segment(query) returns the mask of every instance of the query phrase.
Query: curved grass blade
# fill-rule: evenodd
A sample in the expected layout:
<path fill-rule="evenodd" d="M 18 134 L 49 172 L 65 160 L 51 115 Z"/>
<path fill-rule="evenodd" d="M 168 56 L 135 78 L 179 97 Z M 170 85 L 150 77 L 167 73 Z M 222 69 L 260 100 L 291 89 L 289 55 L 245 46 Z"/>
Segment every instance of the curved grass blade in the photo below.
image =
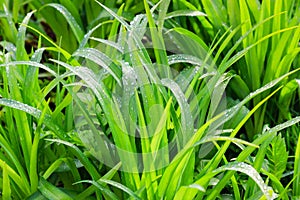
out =
<path fill-rule="evenodd" d="M 77 182 L 74 184 L 83 183 L 89 183 L 93 185 L 97 188 L 103 193 L 112 199 L 117 200 L 119 199 L 115 194 L 104 186 L 99 183 L 100 181 L 99 182 L 95 181 L 87 180 L 84 180 Z M 78 197 L 78 196 L 75 198 L 81 198 L 83 197 Z"/>
<path fill-rule="evenodd" d="M 79 45 L 78 49 L 85 48 L 83 47 L 87 46 L 88 41 L 93 33 L 99 28 L 104 25 L 107 24 L 111 23 L 114 21 L 112 20 L 107 20 L 107 21 L 100 23 L 87 32 L 84 36 L 82 40 Z"/>
<path fill-rule="evenodd" d="M 129 194 L 129 196 L 137 200 L 141 200 L 141 198 L 137 196 L 134 192 L 125 186 L 117 182 L 110 180 L 104 179 L 100 179 L 99 181 L 113 186 L 120 189 L 128 194 Z"/>
<path fill-rule="evenodd" d="M 180 108 L 181 114 L 181 123 L 182 133 L 181 137 L 178 138 L 179 142 L 182 142 L 181 146 L 183 147 L 188 141 L 192 136 L 194 129 L 192 115 L 190 111 L 190 108 L 186 98 L 185 97 L 184 93 L 181 90 L 177 83 L 173 81 L 170 79 L 163 79 L 162 82 L 162 84 L 171 90 L 175 97 L 178 102 Z"/>
<path fill-rule="evenodd" d="M 174 17 L 183 16 L 207 16 L 206 14 L 200 11 L 186 10 L 178 10 L 171 12 L 167 14 L 166 15 L 165 19 L 169 19 Z"/>
<path fill-rule="evenodd" d="M 179 34 L 179 36 L 183 35 L 184 36 L 190 40 L 186 40 L 190 43 L 188 43 L 189 46 L 182 46 L 185 47 L 184 51 L 187 52 L 189 52 L 191 55 L 198 56 L 202 59 L 204 60 L 209 54 L 208 55 L 209 50 L 208 46 L 205 43 L 199 36 L 192 32 L 186 29 L 180 27 L 176 27 L 172 29 L 169 31 L 174 31 Z M 190 48 L 189 50 L 190 45 L 194 45 L 193 44 L 195 41 L 197 45 L 192 50 L 196 50 L 192 52 Z M 187 45 L 186 44 L 182 44 L 185 45 Z M 196 48 L 198 47 L 199 49 Z M 179 38 L 180 40 L 180 37 Z"/>
<path fill-rule="evenodd" d="M 60 158 L 56 160 L 48 167 L 48 169 L 43 173 L 42 177 L 45 179 L 48 179 L 59 167 L 62 163 L 67 161 L 66 158 Z"/>
<path fill-rule="evenodd" d="M 93 185 L 89 187 L 85 190 L 75 197 L 75 199 L 82 200 L 84 200 L 92 194 L 94 193 L 97 188 L 101 190 L 102 190 L 101 188 L 105 189 L 104 190 L 104 192 L 111 193 L 111 191 L 104 187 L 107 184 L 100 184 L 99 181 L 91 181 L 94 182 L 98 185 Z M 115 174 L 117 173 L 121 166 L 121 163 L 119 163 L 116 165 L 108 172 L 101 178 L 105 179 L 112 179 Z M 108 194 L 107 194 L 108 196 L 110 195 Z M 115 194 L 111 195 L 114 196 L 114 195 Z M 76 184 L 78 183 L 73 183 Z M 117 197 L 116 199 L 118 199 Z M 98 187 L 99 186 L 101 187 Z"/>
<path fill-rule="evenodd" d="M 112 41 L 99 38 L 94 37 L 90 37 L 91 40 L 97 41 L 101 43 L 105 44 L 116 49 L 117 50 L 121 53 L 123 54 L 124 52 L 124 50 L 122 46 L 117 43 L 116 43 Z"/>
<path fill-rule="evenodd" d="M 114 12 L 109 8 L 107 7 L 103 4 L 96 0 L 95 1 L 102 7 L 110 14 L 114 17 L 125 27 L 126 27 L 127 30 L 130 30 L 130 27 L 128 23 L 121 17 Z"/>
<path fill-rule="evenodd" d="M 40 118 L 42 112 L 39 110 L 26 104 L 13 100 L 4 98 L 0 98 L 0 105 L 8 106 L 8 107 L 16 109 L 27 113 L 38 119 Z M 62 138 L 66 138 L 67 136 L 65 132 L 58 126 L 54 123 L 49 115 L 46 115 L 43 122 L 48 128 L 56 133 L 58 137 Z"/>
<path fill-rule="evenodd" d="M 28 13 L 25 18 L 24 18 L 20 27 L 19 27 L 17 39 L 16 44 L 16 59 L 19 60 L 27 60 L 29 59 L 27 53 L 25 49 L 25 42 L 26 26 L 24 25 L 27 25 L 31 17 L 35 11 L 31 11 L 33 12 Z"/>
<path fill-rule="evenodd" d="M 70 62 L 73 66 L 77 66 L 81 64 L 77 63 L 79 62 L 73 58 L 72 57 L 70 53 L 62 48 L 54 42 L 47 36 L 35 28 L 31 26 L 25 25 L 23 25 L 35 32 L 39 34 L 42 38 L 46 39 L 49 43 L 53 45 L 53 47 L 46 47 L 47 50 L 50 50 L 61 53 L 68 61 L 69 59 L 69 64 Z"/>
<path fill-rule="evenodd" d="M 187 63 L 198 66 L 203 66 L 207 68 L 209 67 L 203 62 L 203 60 L 195 56 L 186 54 L 174 54 L 169 56 L 168 57 L 168 62 L 170 65 L 180 63 Z"/>
<path fill-rule="evenodd" d="M 213 174 L 217 174 L 224 171 L 238 171 L 243 173 L 247 175 L 252 179 L 255 181 L 255 182 L 259 187 L 267 199 L 270 200 L 274 199 L 278 196 L 277 195 L 273 190 L 273 189 L 265 184 L 262 178 L 256 170 L 252 166 L 242 162 L 233 162 L 216 169 L 217 170 L 212 171 Z M 199 180 L 199 182 L 203 182 L 201 181 Z"/>
<path fill-rule="evenodd" d="M 72 15 L 65 7 L 60 4 L 52 3 L 45 5 L 44 7 L 48 6 L 51 7 L 55 8 L 58 11 L 63 15 L 69 24 L 72 30 L 73 31 L 78 42 L 79 43 L 81 42 L 84 37 L 84 32 L 80 26 Z"/>
<path fill-rule="evenodd" d="M 83 57 L 92 61 L 96 63 L 100 66 L 102 67 L 112 75 L 118 83 L 120 86 L 121 84 L 121 78 L 122 72 L 119 66 L 118 66 L 105 54 L 101 52 L 96 49 L 92 48 L 86 48 L 82 49 L 78 49 L 73 55 L 74 56 L 78 56 Z"/>
<path fill-rule="evenodd" d="M 278 196 L 273 190 L 273 189 L 265 184 L 262 178 L 258 172 L 252 166 L 242 162 L 231 162 L 216 169 L 206 174 L 195 182 L 194 184 L 200 185 L 204 187 L 203 183 L 208 182 L 212 178 L 218 174 L 225 171 L 233 171 L 232 174 L 236 171 L 241 172 L 247 175 L 252 179 L 255 181 L 255 182 L 259 187 L 263 193 L 265 198 L 269 200 L 273 200 L 274 199 Z M 198 190 L 196 189 L 189 188 L 189 198 L 193 199 L 198 192 Z M 212 199 L 209 195 L 207 199 Z M 211 190 L 214 191 L 214 190 L 215 189 Z"/>
<path fill-rule="evenodd" d="M 259 148 L 260 147 L 254 144 L 238 138 L 234 138 L 225 136 L 209 136 L 207 137 L 206 137 L 202 139 L 193 146 L 196 146 L 207 142 L 220 141 L 227 141 L 227 140 L 232 142 L 233 143 L 234 143 L 243 150 L 245 148 L 240 145 L 244 145 L 251 146 L 257 148 Z"/>

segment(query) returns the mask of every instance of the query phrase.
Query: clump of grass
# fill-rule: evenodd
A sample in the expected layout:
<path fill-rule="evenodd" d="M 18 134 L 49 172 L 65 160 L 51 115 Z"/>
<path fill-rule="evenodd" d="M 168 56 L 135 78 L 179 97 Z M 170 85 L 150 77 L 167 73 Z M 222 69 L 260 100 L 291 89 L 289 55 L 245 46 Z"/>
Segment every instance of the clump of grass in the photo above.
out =
<path fill-rule="evenodd" d="M 46 9 L 52 10 L 65 23 L 63 27 L 54 31 L 57 36 L 70 39 L 60 43 L 53 42 L 40 28 L 32 26 L 30 20 L 34 12 L 28 13 L 17 29 L 13 24 L 17 11 L 13 11 L 13 16 L 3 7 L 7 15 L 0 18 L 9 30 L 13 30 L 18 37 L 8 31 L 3 33 L 12 43 L 2 42 L 3 51 L 0 55 L 0 98 L 0 123 L 0 147 L 1 186 L 3 198 L 89 199 L 122 199 L 126 198 L 143 199 L 212 199 L 229 197 L 235 199 L 273 199 L 277 197 L 285 199 L 299 196 L 299 148 L 295 150 L 293 175 L 290 175 L 286 142 L 280 132 L 289 127 L 295 134 L 300 118 L 291 114 L 288 108 L 299 96 L 295 96 L 298 86 L 295 77 L 300 68 L 292 70 L 292 63 L 298 51 L 292 33 L 297 39 L 299 27 L 295 23 L 295 16 L 279 13 L 287 7 L 294 13 L 291 3 L 277 6 L 274 13 L 266 13 L 269 4 L 263 0 L 261 13 L 251 4 L 229 2 L 236 13 L 240 7 L 245 13 L 239 13 L 240 19 L 236 22 L 231 16 L 227 22 L 232 24 L 233 28 L 223 27 L 226 13 L 221 3 L 213 7 L 217 9 L 217 17 L 213 19 L 211 6 L 214 2 L 198 1 L 193 5 L 185 1 L 162 1 L 150 7 L 147 0 L 131 9 L 132 1 L 127 1 L 117 10 L 113 9 L 116 3 L 81 3 L 95 12 L 106 13 L 96 26 L 86 29 L 79 13 L 80 9 L 72 2 L 61 4 L 48 3 L 43 8 L 38 0 L 32 4 L 44 18 Z M 273 97 L 280 98 L 279 104 L 285 105 L 274 128 L 261 128 L 269 120 L 265 120 L 267 102 L 271 105 Z M 39 35 L 38 48 L 27 54 L 24 41 L 27 29 Z M 279 54 L 277 65 L 290 64 L 288 71 L 269 72 L 276 64 L 270 59 Z M 284 39 L 293 42 L 285 47 L 289 57 L 273 45 Z M 264 81 L 252 71 L 259 66 L 264 66 L 263 70 L 268 76 Z M 130 23 L 123 17 L 128 12 L 139 12 L 142 6 L 144 12 L 131 18 Z M 190 20 L 195 33 L 180 26 L 183 19 Z M 271 30 L 265 27 L 288 19 L 292 22 Z M 198 36 L 199 31 L 195 20 L 199 20 L 202 27 L 206 27 L 207 34 Z M 239 139 L 238 134 L 246 131 L 249 141 Z M 51 59 L 42 62 L 42 55 L 50 51 Z M 209 46 L 204 41 L 207 36 L 214 40 Z M 57 21 L 48 18 L 47 22 L 54 27 Z M 250 58 L 252 54 L 260 56 L 257 62 Z M 168 13 L 169 4 L 178 9 Z M 243 66 L 248 66 L 244 77 L 241 73 Z M 258 115 L 265 119 L 256 125 Z M 248 22 L 250 10 L 254 19 Z M 220 35 L 213 31 L 222 27 Z M 270 58 L 265 67 L 266 56 Z M 202 12 L 193 10 L 202 7 Z M 259 61 L 263 65 L 252 65 Z M 284 183 L 281 179 L 287 179 L 289 183 Z M 108 27 L 109 33 L 102 33 Z M 239 150 L 230 151 L 237 146 Z M 268 54 L 269 44 L 272 51 Z M 22 9 L 16 6 L 14 10 Z"/>

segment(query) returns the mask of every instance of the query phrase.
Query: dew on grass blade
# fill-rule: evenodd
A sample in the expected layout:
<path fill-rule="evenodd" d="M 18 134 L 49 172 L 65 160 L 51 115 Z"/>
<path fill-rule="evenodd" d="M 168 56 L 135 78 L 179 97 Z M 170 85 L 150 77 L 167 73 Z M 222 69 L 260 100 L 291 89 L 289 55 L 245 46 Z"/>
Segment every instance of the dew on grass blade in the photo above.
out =
<path fill-rule="evenodd" d="M 206 16 L 206 14 L 202 12 L 198 11 L 184 10 L 176 10 L 178 11 L 174 11 L 167 14 L 165 19 L 169 19 L 174 17 L 185 16 Z"/>
<path fill-rule="evenodd" d="M 69 24 L 73 32 L 76 37 L 77 41 L 80 43 L 84 37 L 84 33 L 82 29 L 70 12 L 63 6 L 61 4 L 53 3 L 49 3 L 51 4 L 46 4 L 46 6 L 49 6 L 54 8 L 62 14 L 65 18 Z"/>
<path fill-rule="evenodd" d="M 272 200 L 277 198 L 278 196 L 273 190 L 272 188 L 265 184 L 262 178 L 259 174 L 252 166 L 247 164 L 243 162 L 232 162 L 220 167 L 213 171 L 213 173 L 220 173 L 220 172 L 229 170 L 232 171 L 238 171 L 243 173 L 247 175 L 252 179 L 255 181 L 255 182 L 259 187 L 263 193 L 265 197 L 269 200 Z"/>
<path fill-rule="evenodd" d="M 32 115 L 37 118 L 39 118 L 41 114 L 41 111 L 35 108 L 23 103 L 19 102 L 16 101 L 11 99 L 1 98 L 0 100 L 0 104 L 5 106 L 9 106 L 8 107 L 20 110 Z"/>

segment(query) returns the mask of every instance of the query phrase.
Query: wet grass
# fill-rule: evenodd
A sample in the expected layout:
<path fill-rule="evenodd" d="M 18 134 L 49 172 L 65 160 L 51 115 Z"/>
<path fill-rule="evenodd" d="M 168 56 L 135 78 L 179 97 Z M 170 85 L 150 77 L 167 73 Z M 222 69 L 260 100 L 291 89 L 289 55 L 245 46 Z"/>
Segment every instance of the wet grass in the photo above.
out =
<path fill-rule="evenodd" d="M 3 199 L 219 199 L 296 199 L 300 196 L 299 135 L 299 40 L 300 36 L 299 17 L 299 1 L 282 1 L 277 4 L 267 1 L 228 1 L 224 4 L 219 1 L 200 1 L 169 0 L 154 2 L 128 0 L 121 4 L 117 1 L 78 1 L 43 2 L 39 1 L 11 3 L 5 0 L 0 8 L 1 39 L 0 70 L 0 186 Z"/>

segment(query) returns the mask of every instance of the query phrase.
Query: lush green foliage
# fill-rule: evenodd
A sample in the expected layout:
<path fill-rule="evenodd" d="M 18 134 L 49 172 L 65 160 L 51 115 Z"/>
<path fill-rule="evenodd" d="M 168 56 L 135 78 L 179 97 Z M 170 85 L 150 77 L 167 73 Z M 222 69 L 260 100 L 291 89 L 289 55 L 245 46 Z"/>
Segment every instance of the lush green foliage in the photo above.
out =
<path fill-rule="evenodd" d="M 300 0 L 271 1 L 241 0 L 237 1 L 201 0 L 122 1 L 86 1 L 82 0 L 32 1 L 2 0 L 0 6 L 0 167 L 0 186 L 2 199 L 226 199 L 296 199 L 300 197 L 300 107 L 299 48 L 300 30 Z"/>

